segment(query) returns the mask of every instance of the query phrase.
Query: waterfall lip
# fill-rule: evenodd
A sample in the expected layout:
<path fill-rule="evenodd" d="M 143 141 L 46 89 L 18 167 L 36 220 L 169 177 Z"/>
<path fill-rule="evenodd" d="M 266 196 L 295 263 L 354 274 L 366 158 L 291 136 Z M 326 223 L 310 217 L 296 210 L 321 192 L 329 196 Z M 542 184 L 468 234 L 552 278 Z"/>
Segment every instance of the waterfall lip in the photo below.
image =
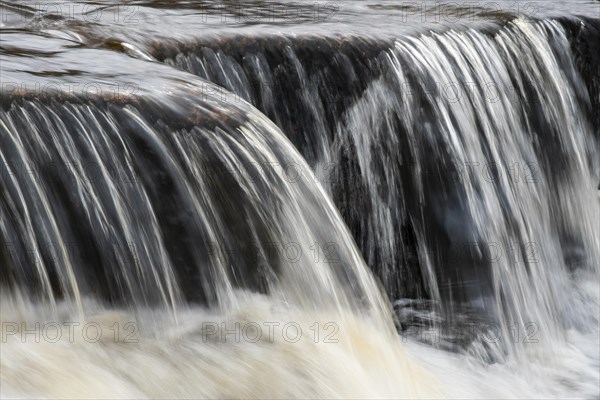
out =
<path fill-rule="evenodd" d="M 31 100 L 50 102 L 54 100 L 103 104 L 137 104 L 141 103 L 156 104 L 174 113 L 188 114 L 189 127 L 199 122 L 198 115 L 208 113 L 213 117 L 201 119 L 205 122 L 211 119 L 215 122 L 241 124 L 247 120 L 245 114 L 258 111 L 251 105 L 224 88 L 189 73 L 158 62 L 131 57 L 125 53 L 102 48 L 87 48 L 76 45 L 71 40 L 19 30 L 3 32 L 1 49 L 2 55 L 0 86 L 0 106 L 7 110 L 14 101 Z M 24 45 L 24 39 L 33 39 L 34 45 Z M 97 59 L 104 59 L 105 63 L 96 63 Z"/>
<path fill-rule="evenodd" d="M 75 27 L 79 25 L 94 26 L 95 30 L 107 34 L 109 30 L 127 32 L 139 39 L 150 36 L 172 36 L 185 39 L 195 30 L 198 34 L 234 32 L 248 34 L 259 31 L 274 33 L 279 31 L 298 32 L 350 32 L 361 33 L 376 32 L 379 36 L 391 32 L 398 34 L 418 29 L 419 25 L 454 25 L 462 23 L 470 25 L 478 21 L 485 22 L 510 19 L 513 15 L 521 15 L 533 18 L 549 18 L 561 15 L 585 15 L 598 18 L 600 15 L 593 1 L 573 0 L 566 2 L 528 2 L 523 4 L 508 0 L 478 2 L 470 1 L 403 2 L 399 4 L 382 0 L 372 0 L 357 2 L 315 2 L 303 1 L 291 3 L 285 1 L 259 2 L 236 2 L 232 4 L 219 1 L 187 2 L 175 6 L 154 0 L 137 1 L 133 4 L 122 5 L 111 2 L 99 2 L 92 4 L 81 1 L 69 2 L 60 7 L 60 2 L 47 4 L 37 3 L 33 5 L 25 0 L 2 1 L 3 15 L 3 26 L 34 27 L 65 25 Z M 87 36 L 82 29 L 81 34 Z"/>

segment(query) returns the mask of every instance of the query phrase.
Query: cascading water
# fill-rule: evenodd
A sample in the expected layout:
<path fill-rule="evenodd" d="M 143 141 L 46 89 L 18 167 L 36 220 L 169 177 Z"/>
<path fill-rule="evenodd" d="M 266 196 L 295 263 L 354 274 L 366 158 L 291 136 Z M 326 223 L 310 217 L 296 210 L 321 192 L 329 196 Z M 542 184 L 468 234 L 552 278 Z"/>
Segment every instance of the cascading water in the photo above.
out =
<path fill-rule="evenodd" d="M 491 261 L 488 271 L 463 269 L 453 278 L 447 269 L 438 273 L 450 283 L 449 291 L 457 285 L 450 280 L 472 281 L 476 287 L 467 289 L 469 301 L 478 301 L 487 312 L 497 314 L 505 330 L 503 337 L 508 337 L 508 327 L 516 322 L 520 326 L 538 320 L 540 333 L 549 335 L 547 342 L 552 343 L 561 335 L 562 324 L 570 325 L 569 319 L 581 316 L 566 315 L 560 303 L 570 292 L 569 276 L 577 267 L 580 273 L 596 277 L 598 273 L 597 259 L 600 254 L 597 195 L 594 183 L 597 179 L 599 152 L 589 121 L 585 120 L 580 102 L 587 103 L 586 93 L 568 56 L 568 41 L 557 23 L 528 23 L 518 20 L 505 31 L 499 32 L 492 40 L 475 32 L 453 33 L 406 43 L 398 42 L 391 61 L 403 82 L 401 59 L 409 62 L 416 72 L 411 82 L 473 82 L 473 91 L 464 94 L 464 99 L 454 102 L 451 96 L 424 97 L 427 105 L 438 117 L 432 127 L 415 124 L 419 117 L 414 114 L 404 120 L 408 122 L 406 129 L 426 142 L 413 156 L 414 160 L 423 159 L 424 150 L 443 148 L 445 165 L 463 167 L 462 174 L 439 197 L 458 197 L 457 214 L 464 217 L 459 221 L 451 216 L 444 216 L 444 228 L 457 242 L 493 244 L 494 253 L 483 254 L 485 261 Z M 432 198 L 431 203 L 441 211 L 440 205 Z M 486 306 L 485 296 L 494 296 Z M 524 48 L 533 49 L 522 55 Z M 449 212 L 447 202 L 443 212 Z M 555 42 L 558 50 L 551 49 Z M 452 64 L 452 69 L 442 66 Z M 431 57 L 432 52 L 441 56 Z"/>
<path fill-rule="evenodd" d="M 329 388 L 331 372 L 298 363 L 304 377 L 292 388 L 281 370 L 281 387 L 271 387 L 267 380 L 232 387 L 224 382 L 229 372 L 182 387 L 178 376 L 164 387 L 141 387 L 141 379 L 163 361 L 161 351 L 180 353 L 185 360 L 185 344 L 198 345 L 197 354 L 202 360 L 193 369 L 200 376 L 209 373 L 211 363 L 220 362 L 220 352 L 239 354 L 243 361 L 258 364 L 246 370 L 263 367 L 255 346 L 240 346 L 234 335 L 233 345 L 210 350 L 224 335 L 204 331 L 224 322 L 224 332 L 235 332 L 235 324 L 274 331 L 269 336 L 252 333 L 261 346 L 274 347 L 269 369 L 311 348 L 285 340 L 274 336 L 289 333 L 277 321 L 307 333 L 317 325 L 331 327 L 332 334 L 346 324 L 348 329 L 359 331 L 361 325 L 376 326 L 379 337 L 374 344 L 348 331 L 345 339 L 330 339 L 332 347 L 345 347 L 347 352 L 378 349 L 377 340 L 397 342 L 388 309 L 339 216 L 300 156 L 273 124 L 247 105 L 232 106 L 211 97 L 206 83 L 166 71 L 152 87 L 168 85 L 172 95 L 145 89 L 121 105 L 115 98 L 79 98 L 71 93 L 53 93 L 66 99 L 60 103 L 50 99 L 14 99 L 2 115 L 3 197 L 3 283 L 9 294 L 3 299 L 4 347 L 11 356 L 2 360 L 3 391 L 10 395 L 165 397 L 174 393 L 188 397 L 328 396 L 338 393 L 369 393 L 418 395 L 432 392 L 404 380 L 404 372 L 419 375 L 418 368 L 394 361 L 390 368 L 402 368 L 384 379 L 380 370 L 376 379 L 384 385 Z M 105 333 L 114 326 L 107 322 L 127 324 L 128 313 L 136 317 L 137 327 L 147 329 L 168 343 L 145 343 L 150 365 L 135 377 L 119 378 L 119 370 L 106 372 L 117 387 L 84 391 L 79 386 L 51 388 L 42 380 L 31 379 L 22 393 L 20 386 L 24 364 L 11 362 L 13 356 L 27 359 L 28 341 L 19 340 L 41 320 L 44 326 L 59 323 L 93 324 Z M 83 354 L 72 348 L 50 345 L 47 351 L 39 349 L 43 361 L 29 366 L 39 374 L 74 379 L 84 385 L 91 379 L 61 365 L 72 357 L 93 358 L 101 345 L 82 347 Z M 363 380 L 366 366 L 391 357 L 383 352 L 378 356 L 370 351 L 364 361 L 344 360 L 341 368 Z M 12 82 L 28 79 L 10 66 L 27 64 L 17 56 L 5 68 Z M 78 62 L 79 74 L 61 83 L 82 84 L 86 61 Z M 303 172 L 303 180 L 291 180 L 284 173 L 286 165 Z M 189 303 L 204 303 L 208 308 L 190 315 Z M 107 340 L 109 354 L 123 351 L 121 345 Z M 108 301 L 108 307 L 92 302 L 97 295 Z M 111 71 L 95 68 L 95 76 L 109 75 Z M 66 359 L 46 370 L 54 357 Z M 126 314 L 118 317 L 105 316 L 113 310 Z M 330 256 L 322 250 L 330 245 L 336 250 Z M 144 62 L 136 62 L 139 71 L 147 67 Z"/>
<path fill-rule="evenodd" d="M 284 30 L 277 28 L 292 5 L 181 4 L 173 7 L 157 2 L 123 7 L 107 3 L 91 25 L 88 13 L 55 16 L 17 2 L 2 4 L 2 107 L 0 111 L 0 192 L 2 353 L 0 364 L 2 397 L 288 398 L 293 397 L 489 398 L 598 397 L 600 273 L 600 149 L 595 108 L 600 102 L 600 71 L 595 54 L 600 27 L 582 1 L 583 17 L 553 18 L 560 11 L 551 8 L 546 18 L 527 18 L 527 9 L 503 12 L 448 6 L 455 19 L 468 14 L 470 23 L 428 23 L 438 10 L 414 4 L 360 3 L 309 8 L 317 23 L 312 34 L 294 31 L 307 22 L 304 14 Z M 390 18 L 380 28 L 367 21 L 383 13 Z M 199 33 L 191 18 L 200 18 L 209 31 Z M 344 19 L 337 25 L 323 18 L 337 13 Z M 132 12 L 143 24 L 125 24 Z M 211 25 L 211 16 L 220 14 L 221 24 Z"/>

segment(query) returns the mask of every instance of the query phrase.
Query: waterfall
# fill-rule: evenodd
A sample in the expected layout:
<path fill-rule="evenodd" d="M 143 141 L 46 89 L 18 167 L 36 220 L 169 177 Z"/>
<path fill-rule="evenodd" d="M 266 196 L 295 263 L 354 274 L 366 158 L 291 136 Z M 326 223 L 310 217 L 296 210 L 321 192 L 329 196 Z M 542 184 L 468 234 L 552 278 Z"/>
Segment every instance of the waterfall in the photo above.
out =
<path fill-rule="evenodd" d="M 6 103 L 0 115 L 2 174 L 2 351 L 2 396 L 99 397 L 166 397 L 176 394 L 185 397 L 236 397 L 366 395 L 417 397 L 440 396 L 436 388 L 418 382 L 428 381 L 428 374 L 405 354 L 394 328 L 387 299 L 377 286 L 337 211 L 303 159 L 276 126 L 247 103 L 229 103 L 212 94 L 215 88 L 203 81 L 149 62 L 126 60 L 139 71 L 149 67 L 164 75 L 149 86 L 137 81 L 134 95 L 115 94 L 101 77 L 111 75 L 111 66 L 96 67 L 78 50 L 65 50 L 64 58 L 79 60 L 80 73 L 62 77 L 59 87 L 52 78 L 43 80 L 22 73 L 23 66 L 40 67 L 40 63 L 17 54 L 5 65 Z M 92 94 L 63 90 L 91 81 L 102 82 Z M 145 384 L 148 377 L 160 371 L 169 383 Z M 214 370 L 214 363 L 230 366 L 221 372 Z M 364 326 L 375 332 L 367 337 L 360 333 Z M 277 365 L 290 365 L 297 363 L 296 372 Z M 184 375 L 179 369 L 194 360 Z M 129 361 L 116 365 L 112 364 L 123 356 Z M 260 369 L 265 379 L 252 378 Z M 58 68 L 49 61 L 41 68 Z M 93 370 L 103 376 L 100 384 Z"/>
<path fill-rule="evenodd" d="M 582 274 L 596 280 L 600 250 L 599 211 L 595 183 L 598 179 L 600 153 L 589 120 L 582 117 L 589 98 L 569 56 L 569 43 L 562 28 L 555 22 L 529 23 L 517 20 L 491 37 L 473 30 L 428 35 L 396 42 L 395 47 L 388 55 L 391 76 L 373 83 L 354 107 L 349 110 L 339 128 L 338 152 L 357 153 L 360 175 L 370 197 L 375 221 L 371 240 L 393 257 L 394 234 L 389 228 L 405 208 L 409 208 L 408 216 L 417 232 L 423 271 L 429 278 L 430 294 L 441 304 L 464 301 L 500 322 L 507 345 L 513 344 L 509 330 L 514 325 L 535 327 L 551 343 L 559 340 L 565 327 L 585 323 L 589 316 L 575 314 L 562 304 L 571 289 L 573 275 Z M 408 168 L 413 182 L 403 179 L 401 168 Z M 408 136 L 403 142 L 398 137 L 398 130 Z M 407 205 L 407 198 L 419 200 Z"/>
<path fill-rule="evenodd" d="M 80 306 L 82 294 L 106 289 L 105 297 L 134 306 L 161 305 L 171 310 L 184 299 L 226 304 L 234 300 L 233 289 L 239 286 L 270 292 L 279 292 L 288 301 L 316 308 L 335 306 L 380 308 L 382 303 L 337 213 L 310 176 L 310 169 L 273 125 L 257 113 L 248 113 L 247 120 L 235 129 L 190 127 L 175 130 L 160 120 L 154 121 L 143 114 L 144 106 L 107 107 L 91 104 L 44 104 L 37 100 L 13 106 L 2 116 L 3 140 L 2 160 L 8 180 L 3 192 L 3 218 L 14 223 L 3 223 L 5 238 L 23 237 L 22 243 L 5 242 L 6 276 L 15 287 L 29 290 L 51 306 L 56 304 L 56 293 Z M 84 236 L 90 249 L 74 248 L 91 268 L 75 265 L 67 244 L 82 244 L 78 239 Z M 333 253 L 328 257 L 317 256 L 318 247 L 327 247 L 329 242 Z M 194 279 L 197 285 L 192 288 L 181 288 L 181 279 Z M 255 252 L 255 257 L 239 257 L 241 251 Z M 296 170 L 304 173 L 302 180 L 293 180 Z M 189 94 L 191 113 L 198 106 Z M 276 193 L 265 189 L 274 185 L 282 189 Z M 63 165 L 51 165 L 49 160 L 63 160 Z M 60 211 L 67 204 L 70 214 Z M 179 205 L 175 210 L 166 211 L 173 204 Z M 313 294 L 305 296 L 308 286 Z M 232 116 L 237 110 L 226 110 Z M 183 264 L 174 269 L 177 260 Z M 190 118 L 208 118 L 203 115 Z"/>
<path fill-rule="evenodd" d="M 598 143 L 592 126 L 591 97 L 577 69 L 566 30 L 556 21 L 530 21 L 516 19 L 489 32 L 475 29 L 452 30 L 396 40 L 391 50 L 372 49 L 371 70 L 365 72 L 364 61 L 350 59 L 365 44 L 334 42 L 335 55 L 315 72 L 302 43 L 288 41 L 278 57 L 268 44 L 242 51 L 213 50 L 201 45 L 177 51 L 167 45 L 158 52 L 169 63 L 220 84 L 254 104 L 278 122 L 318 172 L 326 166 L 340 176 L 322 182 L 332 194 L 354 234 L 370 267 L 376 272 L 391 296 L 416 296 L 432 298 L 452 320 L 457 304 L 477 310 L 488 320 L 498 321 L 507 345 L 512 344 L 510 330 L 515 324 L 544 332 L 559 340 L 565 327 L 581 324 L 589 316 L 575 315 L 559 302 L 571 289 L 573 275 L 583 274 L 594 280 L 598 276 L 599 234 L 596 183 L 598 179 Z M 290 128 L 285 123 L 294 117 L 300 127 Z M 274 92 L 286 102 L 278 105 L 273 102 Z M 346 86 L 339 90 L 336 79 L 343 81 Z M 345 101 L 339 100 L 339 91 L 345 92 Z M 320 60 L 318 50 L 311 57 Z M 299 114 L 290 118 L 290 109 Z"/>
<path fill-rule="evenodd" d="M 449 7 L 450 15 L 469 22 L 438 21 L 441 10 L 429 5 L 362 2 L 345 6 L 300 4 L 292 23 L 287 3 L 222 5 L 206 2 L 174 5 L 146 2 L 121 8 L 113 4 L 78 15 L 10 1 L 0 4 L 2 20 L 0 111 L 0 321 L 2 325 L 0 376 L 2 398 L 101 398 L 483 398 L 597 397 L 600 320 L 600 163 L 598 21 L 586 5 L 577 5 L 584 16 L 563 15 L 556 3 L 542 17 L 532 9 L 492 11 L 489 6 Z"/>

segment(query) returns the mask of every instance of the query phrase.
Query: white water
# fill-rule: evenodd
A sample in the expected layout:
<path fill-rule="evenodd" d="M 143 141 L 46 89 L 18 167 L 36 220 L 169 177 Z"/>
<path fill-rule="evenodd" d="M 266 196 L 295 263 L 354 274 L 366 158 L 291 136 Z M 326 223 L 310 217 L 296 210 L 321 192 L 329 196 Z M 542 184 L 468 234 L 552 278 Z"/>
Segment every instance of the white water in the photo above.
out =
<path fill-rule="evenodd" d="M 266 297 L 240 293 L 237 306 L 229 308 L 226 313 L 202 309 L 181 310 L 179 327 L 169 326 L 147 332 L 143 330 L 130 338 L 140 340 L 135 344 L 116 342 L 110 326 L 117 322 L 122 326 L 131 319 L 125 314 L 101 309 L 87 320 L 99 323 L 106 338 L 95 344 L 87 342 L 79 331 L 73 330 L 74 343 L 69 343 L 67 330 L 59 343 L 32 343 L 33 339 L 23 343 L 19 334 L 11 335 L 2 348 L 4 355 L 1 362 L 2 395 L 7 397 L 86 398 L 363 398 L 438 398 L 441 394 L 440 389 L 428 372 L 408 356 L 398 338 L 379 328 L 374 321 L 348 313 L 335 319 L 326 311 L 309 313 L 283 304 Z M 20 321 L 19 307 L 3 301 L 4 309 L 13 321 Z M 230 333 L 202 334 L 208 324 L 216 324 L 220 328 L 224 321 Z M 168 325 L 168 319 L 162 320 L 160 315 L 147 316 L 155 323 Z M 261 327 L 263 335 L 243 328 L 251 323 Z M 296 328 L 283 329 L 287 323 L 297 323 L 303 333 L 299 336 Z M 325 329 L 326 324 L 333 322 L 339 330 Z M 240 326 L 237 340 L 234 333 L 236 321 Z M 320 330 L 314 328 L 315 323 L 320 323 Z M 96 333 L 90 330 L 93 339 Z"/>
<path fill-rule="evenodd" d="M 341 320 L 324 311 L 310 313 L 287 306 L 270 298 L 240 293 L 238 305 L 225 313 L 203 309 L 182 310 L 179 327 L 172 326 L 170 318 L 150 312 L 139 321 L 164 327 L 145 330 L 142 322 L 138 332 L 128 337 L 133 331 L 126 323 L 135 319 L 125 312 L 98 308 L 85 322 L 98 322 L 104 337 L 96 343 L 85 341 L 79 324 L 70 335 L 64 321 L 76 321 L 77 317 L 64 313 L 62 339 L 54 344 L 54 328 L 50 329 L 35 344 L 33 335 L 9 334 L 4 329 L 0 364 L 1 394 L 3 398 L 351 398 L 516 398 L 597 398 L 598 330 L 582 333 L 574 329 L 568 330 L 565 345 L 550 350 L 543 342 L 527 347 L 528 364 L 510 358 L 503 363 L 490 365 L 482 362 L 477 356 L 451 353 L 385 333 L 374 321 L 347 313 Z M 44 321 L 30 304 L 18 304 L 3 298 L 2 307 L 3 322 L 25 322 Z M 588 280 L 587 291 L 580 294 L 587 304 L 598 304 L 598 285 Z M 283 327 L 292 321 L 302 328 L 299 340 L 295 328 L 283 333 Z M 262 334 L 256 343 L 257 332 L 242 329 L 252 323 L 261 327 Z M 333 321 L 340 330 L 326 329 L 325 324 Z M 222 322 L 228 323 L 229 335 L 220 331 Z M 89 329 L 87 339 L 96 340 L 95 329 Z M 115 340 L 115 322 L 120 326 L 119 340 Z M 314 323 L 320 323 L 319 338 L 315 336 Z M 236 322 L 240 323 L 239 339 L 235 339 Z M 206 331 L 207 325 L 219 327 L 219 331 Z"/>

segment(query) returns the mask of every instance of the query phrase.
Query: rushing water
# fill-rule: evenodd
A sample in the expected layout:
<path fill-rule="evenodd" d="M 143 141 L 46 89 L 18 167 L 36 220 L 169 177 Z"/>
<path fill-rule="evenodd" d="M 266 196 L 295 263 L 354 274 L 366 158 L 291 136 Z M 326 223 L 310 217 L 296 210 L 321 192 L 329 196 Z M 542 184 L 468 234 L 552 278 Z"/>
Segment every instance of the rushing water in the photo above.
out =
<path fill-rule="evenodd" d="M 597 1 L 463 3 L 371 1 L 333 2 L 138 2 L 50 3 L 2 2 L 0 146 L 1 323 L 0 394 L 8 398 L 563 398 L 597 398 L 600 394 L 600 75 L 600 7 Z"/>

